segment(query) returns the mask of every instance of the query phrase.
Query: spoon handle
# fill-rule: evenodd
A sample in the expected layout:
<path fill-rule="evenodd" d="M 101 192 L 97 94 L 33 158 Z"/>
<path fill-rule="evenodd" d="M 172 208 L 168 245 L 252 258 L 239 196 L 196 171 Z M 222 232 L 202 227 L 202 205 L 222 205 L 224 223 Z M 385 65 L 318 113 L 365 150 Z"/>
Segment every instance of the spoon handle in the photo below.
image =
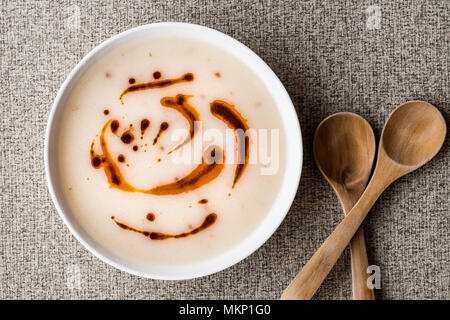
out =
<path fill-rule="evenodd" d="M 351 263 L 352 277 L 352 284 L 353 300 L 374 300 L 375 298 L 373 290 L 368 288 L 367 283 L 368 273 L 367 275 L 368 261 L 363 229 L 361 225 L 360 227 L 350 242 Z M 347 215 L 362 195 L 363 189 L 361 192 L 357 192 L 349 193 L 350 192 L 341 193 L 340 201 L 345 215 Z"/>
<path fill-rule="evenodd" d="M 368 274 L 367 273 L 368 264 L 368 260 L 365 242 L 364 237 L 364 232 L 362 227 L 360 227 L 352 239 L 350 243 L 351 260 L 352 276 L 352 282 L 353 300 L 374 300 L 375 298 L 373 290 L 368 288 L 367 283 Z"/>
<path fill-rule="evenodd" d="M 281 299 L 286 300 L 291 300 L 300 299 L 298 300 L 310 299 L 314 294 L 333 267 L 340 256 L 353 237 L 376 200 L 386 188 L 392 180 L 386 181 L 383 179 L 377 179 L 377 170 L 375 170 L 374 175 L 371 181 L 363 194 L 355 206 L 325 241 L 282 294 Z"/>

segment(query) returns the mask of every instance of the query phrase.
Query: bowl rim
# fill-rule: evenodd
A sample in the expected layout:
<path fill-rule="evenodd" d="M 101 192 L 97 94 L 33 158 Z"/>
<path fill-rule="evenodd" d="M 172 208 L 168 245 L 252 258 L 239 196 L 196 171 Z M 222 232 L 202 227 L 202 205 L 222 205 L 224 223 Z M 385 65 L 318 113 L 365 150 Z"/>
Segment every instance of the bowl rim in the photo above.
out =
<path fill-rule="evenodd" d="M 255 53 L 249 48 L 237 40 L 217 30 L 196 24 L 175 22 L 162 22 L 143 25 L 124 31 L 109 38 L 98 45 L 87 54 L 83 58 L 71 71 L 59 89 L 51 108 L 47 123 L 44 147 L 44 158 L 47 184 L 50 195 L 59 215 L 74 237 L 90 252 L 99 259 L 116 268 L 131 274 L 147 278 L 166 280 L 185 280 L 209 275 L 223 270 L 245 259 L 259 248 L 272 236 L 286 216 L 295 198 L 300 180 L 303 162 L 303 146 L 300 126 L 295 108 L 285 88 L 279 79 L 269 66 Z M 82 235 L 80 230 L 70 221 L 67 213 L 63 208 L 59 198 L 56 193 L 57 179 L 54 174 L 56 163 L 52 163 L 51 156 L 51 148 L 50 141 L 55 130 L 55 116 L 58 110 L 64 108 L 62 101 L 64 95 L 70 95 L 72 82 L 77 81 L 76 77 L 83 73 L 83 69 L 89 68 L 89 63 L 94 63 L 97 55 L 104 50 L 108 52 L 107 48 L 134 34 L 149 32 L 161 28 L 173 28 L 193 32 L 217 38 L 229 44 L 239 51 L 242 56 L 233 55 L 248 66 L 252 63 L 269 78 L 263 78 L 253 69 L 257 77 L 267 85 L 268 80 L 275 87 L 267 87 L 274 100 L 282 122 L 285 133 L 286 164 L 280 188 L 272 206 L 257 227 L 243 239 L 220 255 L 191 264 L 177 265 L 163 268 L 171 271 L 165 274 L 143 271 L 144 265 L 136 265 L 128 260 L 115 255 L 107 250 L 96 245 L 94 240 L 87 235 Z M 283 108 L 280 108 L 280 102 L 283 102 Z M 269 215 L 272 221 L 267 222 Z"/>

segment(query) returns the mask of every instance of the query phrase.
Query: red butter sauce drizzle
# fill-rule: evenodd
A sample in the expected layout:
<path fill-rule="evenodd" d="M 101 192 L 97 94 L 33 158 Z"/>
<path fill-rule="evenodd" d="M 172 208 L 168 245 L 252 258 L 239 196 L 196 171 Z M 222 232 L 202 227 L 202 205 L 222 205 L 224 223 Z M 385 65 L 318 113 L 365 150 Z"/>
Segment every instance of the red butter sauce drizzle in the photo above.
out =
<path fill-rule="evenodd" d="M 178 78 L 158 80 L 153 81 L 145 83 L 135 84 L 134 84 L 130 86 L 122 92 L 119 98 L 122 104 L 124 104 L 123 99 L 124 96 L 129 93 L 134 92 L 152 89 L 158 88 L 162 88 L 179 83 L 185 82 L 189 82 L 194 80 L 194 76 L 193 73 L 187 73 Z"/>
<path fill-rule="evenodd" d="M 209 227 L 216 222 L 217 218 L 217 213 L 211 213 L 206 216 L 201 225 L 195 228 L 190 231 L 173 235 L 159 232 L 139 230 L 139 229 L 129 226 L 123 223 L 118 221 L 114 216 L 111 216 L 111 219 L 121 228 L 125 230 L 131 231 L 142 234 L 152 240 L 163 240 L 171 238 L 175 238 L 175 239 L 187 237 L 198 233 L 204 230 Z"/>
<path fill-rule="evenodd" d="M 110 123 L 111 129 L 111 131 L 115 134 L 116 134 L 118 129 L 120 125 L 119 121 L 117 120 L 112 120 L 111 125 Z"/>
<path fill-rule="evenodd" d="M 141 135 L 141 139 L 142 139 L 145 132 L 148 128 L 150 125 L 150 121 L 147 119 L 142 119 L 140 123 Z"/>
<path fill-rule="evenodd" d="M 188 121 L 189 125 L 189 135 L 183 142 L 178 145 L 167 154 L 169 154 L 183 146 L 193 139 L 196 132 L 198 128 L 195 123 L 199 121 L 200 118 L 198 113 L 194 107 L 188 103 L 188 99 L 193 96 L 181 94 L 178 94 L 174 97 L 166 97 L 162 98 L 160 102 L 162 106 L 173 109 L 177 111 Z"/>
<path fill-rule="evenodd" d="M 121 141 L 126 144 L 129 144 L 134 141 L 134 136 L 131 130 L 126 130 L 121 136 Z"/>
<path fill-rule="evenodd" d="M 132 185 L 128 184 L 122 175 L 119 168 L 116 164 L 111 155 L 108 148 L 105 137 L 106 130 L 110 124 L 116 121 L 118 126 L 118 120 L 109 120 L 103 127 L 100 136 L 100 146 L 102 151 L 102 155 L 97 155 L 94 151 L 94 142 L 91 143 L 90 155 L 91 157 L 91 162 L 94 168 L 98 168 L 103 167 L 106 176 L 111 187 L 117 188 L 124 191 L 131 192 L 135 191 L 135 189 Z"/>
<path fill-rule="evenodd" d="M 157 71 L 156 70 L 153 74 L 153 78 L 156 79 L 162 78 L 161 77 L 161 72 Z"/>
<path fill-rule="evenodd" d="M 222 150 L 217 146 L 210 152 L 212 154 L 202 157 L 202 163 L 196 167 L 193 171 L 184 177 L 174 182 L 156 187 L 142 192 L 155 195 L 173 195 L 178 194 L 196 189 L 208 183 L 216 178 L 221 172 L 224 167 L 224 155 Z M 206 156 L 208 159 L 204 160 Z M 220 152 L 219 156 L 216 155 Z"/>
<path fill-rule="evenodd" d="M 153 145 L 155 145 L 157 142 L 162 133 L 168 129 L 169 125 L 167 122 L 162 122 L 160 125 L 159 131 L 158 132 L 153 141 Z"/>
<path fill-rule="evenodd" d="M 239 112 L 235 109 L 234 105 L 228 103 L 220 100 L 216 100 L 210 103 L 210 110 L 213 115 L 224 122 L 228 127 L 234 130 L 237 142 L 239 154 L 238 157 L 238 163 L 235 172 L 232 188 L 234 188 L 235 185 L 244 172 L 244 170 L 248 163 L 249 153 L 249 137 L 245 134 L 249 128 L 246 121 Z"/>
<path fill-rule="evenodd" d="M 202 157 L 202 163 L 195 168 L 189 174 L 173 183 L 166 184 L 145 190 L 136 188 L 127 182 L 109 151 L 105 136 L 106 130 L 113 120 L 109 120 L 103 127 L 100 136 L 100 145 L 103 155 L 99 155 L 94 152 L 94 142 L 91 143 L 90 154 L 92 166 L 97 169 L 103 168 L 111 187 L 119 189 L 128 192 L 138 192 L 146 194 L 161 195 L 173 195 L 191 191 L 207 184 L 218 176 L 221 172 L 224 166 L 224 155 L 222 150 L 218 147 L 214 147 L 210 155 Z M 207 157 L 214 157 L 213 161 Z M 219 156 L 216 154 L 220 152 Z"/>

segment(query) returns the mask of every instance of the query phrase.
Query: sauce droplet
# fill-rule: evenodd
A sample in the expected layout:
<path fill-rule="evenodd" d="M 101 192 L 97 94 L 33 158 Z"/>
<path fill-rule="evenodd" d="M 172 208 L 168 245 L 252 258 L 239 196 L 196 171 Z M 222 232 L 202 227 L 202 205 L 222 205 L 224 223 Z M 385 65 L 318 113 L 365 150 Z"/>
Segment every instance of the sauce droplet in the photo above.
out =
<path fill-rule="evenodd" d="M 111 112 L 107 109 L 106 109 L 103 111 L 104 115 L 107 115 Z"/>
<path fill-rule="evenodd" d="M 206 199 L 202 199 L 197 202 L 200 204 L 204 204 L 208 203 L 208 200 Z"/>
<path fill-rule="evenodd" d="M 158 71 L 157 71 L 153 73 L 153 78 L 155 79 L 159 79 L 161 77 L 161 73 Z"/>
<path fill-rule="evenodd" d="M 130 144 L 134 139 L 134 136 L 131 131 L 128 130 L 124 132 L 121 137 L 121 141 L 126 144 Z"/>
<path fill-rule="evenodd" d="M 144 134 L 147 129 L 150 125 L 150 121 L 147 119 L 142 119 L 140 124 L 141 134 L 142 135 Z"/>
<path fill-rule="evenodd" d="M 150 221 L 154 221 L 155 220 L 155 216 L 154 213 L 149 213 L 146 215 L 146 219 Z"/>
<path fill-rule="evenodd" d="M 125 156 L 122 154 L 121 153 L 118 157 L 118 161 L 122 163 L 125 161 Z"/>
<path fill-rule="evenodd" d="M 134 84 L 136 82 L 134 78 L 129 78 L 128 82 L 130 83 L 128 84 Z"/>
<path fill-rule="evenodd" d="M 94 156 L 96 157 L 93 157 L 91 162 L 92 162 L 93 167 L 98 168 L 99 168 L 102 162 L 100 158 L 98 156 Z"/>
<path fill-rule="evenodd" d="M 119 125 L 120 125 L 118 120 L 113 120 L 110 125 L 111 127 L 111 131 L 114 133 L 116 133 L 119 127 Z"/>

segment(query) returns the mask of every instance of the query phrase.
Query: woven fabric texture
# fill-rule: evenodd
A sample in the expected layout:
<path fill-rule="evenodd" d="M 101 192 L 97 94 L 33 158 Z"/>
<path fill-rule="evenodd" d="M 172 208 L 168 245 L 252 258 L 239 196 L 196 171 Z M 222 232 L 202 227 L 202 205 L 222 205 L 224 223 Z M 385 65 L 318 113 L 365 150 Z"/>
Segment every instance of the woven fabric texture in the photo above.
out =
<path fill-rule="evenodd" d="M 316 127 L 323 118 L 335 112 L 348 111 L 360 114 L 371 123 L 378 139 L 385 120 L 394 108 L 405 101 L 418 99 L 430 102 L 440 110 L 448 122 L 449 110 L 449 1 L 392 1 L 370 0 L 320 1 L 200 1 L 149 0 L 141 1 L 0 1 L 0 59 L 1 152 L 0 195 L 1 203 L 0 230 L 0 298 L 7 299 L 209 299 L 276 299 L 343 217 L 337 198 L 316 167 L 312 155 L 312 138 Z M 47 118 L 58 89 L 76 63 L 95 46 L 113 35 L 136 26 L 161 21 L 175 21 L 201 24 L 221 31 L 244 43 L 262 57 L 280 78 L 294 102 L 302 129 L 304 148 L 304 166 L 297 196 L 285 220 L 272 237 L 258 250 L 245 260 L 217 274 L 188 281 L 159 281 L 141 278 L 116 270 L 93 256 L 72 236 L 58 215 L 47 190 L 44 167 L 44 140 Z M 379 265 L 381 272 L 381 289 L 376 290 L 377 299 L 449 299 L 450 234 L 449 213 L 449 145 L 446 140 L 441 151 L 429 164 L 395 182 L 378 200 L 364 223 L 370 265 Z M 314 297 L 318 299 L 351 299 L 351 272 L 348 248 Z"/>

